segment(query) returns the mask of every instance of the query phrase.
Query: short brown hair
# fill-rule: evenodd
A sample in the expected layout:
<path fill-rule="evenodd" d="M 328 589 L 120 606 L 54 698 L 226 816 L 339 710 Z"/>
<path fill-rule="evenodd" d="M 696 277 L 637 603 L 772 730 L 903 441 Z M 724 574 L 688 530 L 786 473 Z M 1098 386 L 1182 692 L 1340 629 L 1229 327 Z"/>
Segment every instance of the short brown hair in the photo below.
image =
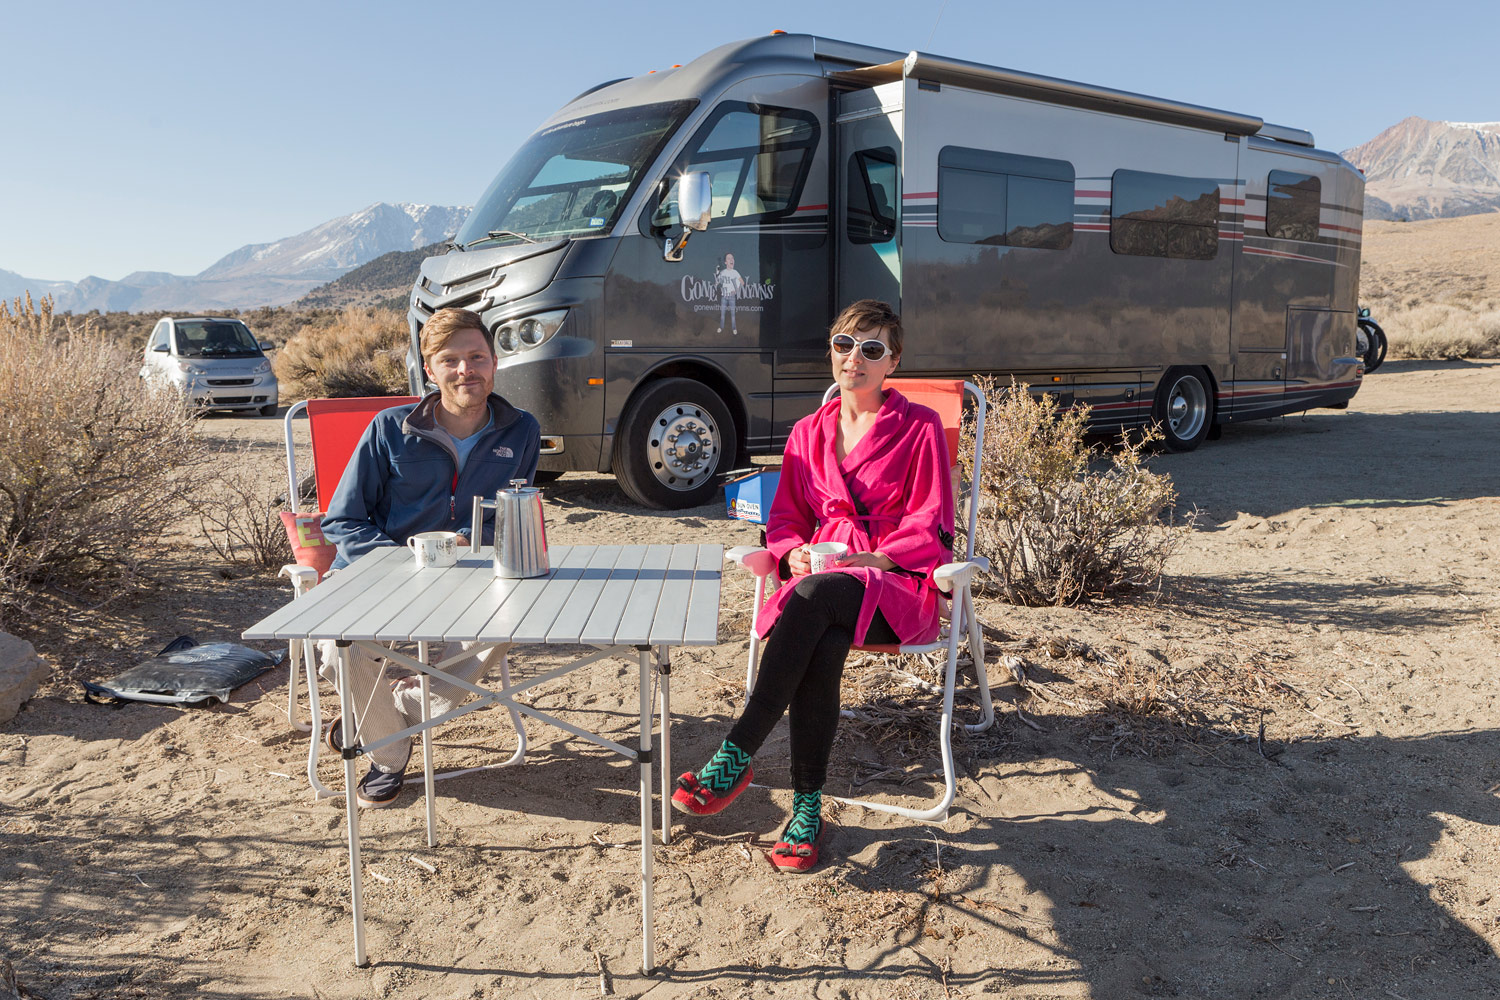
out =
<path fill-rule="evenodd" d="M 842 311 L 831 326 L 829 337 L 844 334 L 854 335 L 859 329 L 878 329 L 894 355 L 901 356 L 903 344 L 903 329 L 901 319 L 887 303 L 872 299 L 862 299 L 851 304 Z"/>
<path fill-rule="evenodd" d="M 424 364 L 435 354 L 443 349 L 453 336 L 465 330 L 476 330 L 483 335 L 491 353 L 495 353 L 492 335 L 478 314 L 470 310 L 455 308 L 444 308 L 435 312 L 423 327 L 420 337 L 420 349 Z"/>

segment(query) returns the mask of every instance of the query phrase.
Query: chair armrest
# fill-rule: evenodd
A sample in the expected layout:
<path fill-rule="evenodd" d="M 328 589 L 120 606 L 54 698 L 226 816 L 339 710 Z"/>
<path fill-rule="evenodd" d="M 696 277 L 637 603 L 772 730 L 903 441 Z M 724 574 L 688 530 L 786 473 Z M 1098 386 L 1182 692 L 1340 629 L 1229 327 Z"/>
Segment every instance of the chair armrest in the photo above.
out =
<path fill-rule="evenodd" d="M 933 571 L 933 581 L 942 593 L 951 593 L 955 586 L 967 588 L 975 571 L 989 572 L 990 566 L 988 559 L 976 556 L 973 560 L 944 564 Z"/>
<path fill-rule="evenodd" d="M 766 577 L 775 573 L 778 562 L 768 549 L 751 546 L 736 546 L 726 551 L 725 558 L 747 569 L 757 577 Z"/>
<path fill-rule="evenodd" d="M 318 582 L 318 574 L 316 569 L 306 566 L 291 564 L 286 564 L 280 570 L 277 576 L 284 576 L 289 578 L 294 589 L 295 596 L 299 597 Z"/>

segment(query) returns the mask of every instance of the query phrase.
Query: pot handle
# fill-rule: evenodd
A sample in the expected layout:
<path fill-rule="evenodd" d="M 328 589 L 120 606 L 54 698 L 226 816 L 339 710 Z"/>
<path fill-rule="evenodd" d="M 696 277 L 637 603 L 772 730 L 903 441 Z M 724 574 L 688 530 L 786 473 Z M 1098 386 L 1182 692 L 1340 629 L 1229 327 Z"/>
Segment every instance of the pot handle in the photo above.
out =
<path fill-rule="evenodd" d="M 486 500 L 480 495 L 475 495 L 472 499 L 471 534 L 470 539 L 471 552 L 478 556 L 482 547 L 482 522 L 483 510 L 486 508 L 498 510 L 498 503 L 494 500 Z"/>

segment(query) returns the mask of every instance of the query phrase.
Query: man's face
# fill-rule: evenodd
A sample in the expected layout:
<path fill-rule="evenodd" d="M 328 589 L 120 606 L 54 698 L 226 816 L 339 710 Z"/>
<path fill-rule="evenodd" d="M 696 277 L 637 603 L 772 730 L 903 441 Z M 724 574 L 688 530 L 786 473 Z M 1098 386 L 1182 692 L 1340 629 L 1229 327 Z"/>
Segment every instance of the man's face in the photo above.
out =
<path fill-rule="evenodd" d="M 732 270 L 735 266 L 735 259 L 733 254 L 726 254 L 725 263 L 727 268 Z"/>
<path fill-rule="evenodd" d="M 466 329 L 454 334 L 443 348 L 427 359 L 426 368 L 428 375 L 438 386 L 443 402 L 453 409 L 468 409 L 486 404 L 487 398 L 493 389 L 496 364 L 496 357 L 481 330 Z"/>

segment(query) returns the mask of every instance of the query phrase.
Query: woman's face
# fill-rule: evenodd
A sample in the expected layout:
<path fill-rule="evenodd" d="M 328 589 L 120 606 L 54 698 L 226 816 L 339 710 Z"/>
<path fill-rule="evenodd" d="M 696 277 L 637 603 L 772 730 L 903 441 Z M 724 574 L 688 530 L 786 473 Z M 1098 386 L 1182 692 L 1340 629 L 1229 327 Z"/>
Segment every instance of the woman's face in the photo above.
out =
<path fill-rule="evenodd" d="M 853 335 L 854 345 L 841 354 L 834 343 L 830 343 L 833 378 L 841 390 L 858 392 L 879 388 L 897 365 L 899 358 L 891 353 L 890 346 L 883 330 L 878 328 L 858 329 Z M 877 360 L 871 360 L 865 352 L 877 353 L 874 343 L 879 343 L 884 348 Z M 861 345 L 871 341 L 871 347 L 867 349 Z"/>

